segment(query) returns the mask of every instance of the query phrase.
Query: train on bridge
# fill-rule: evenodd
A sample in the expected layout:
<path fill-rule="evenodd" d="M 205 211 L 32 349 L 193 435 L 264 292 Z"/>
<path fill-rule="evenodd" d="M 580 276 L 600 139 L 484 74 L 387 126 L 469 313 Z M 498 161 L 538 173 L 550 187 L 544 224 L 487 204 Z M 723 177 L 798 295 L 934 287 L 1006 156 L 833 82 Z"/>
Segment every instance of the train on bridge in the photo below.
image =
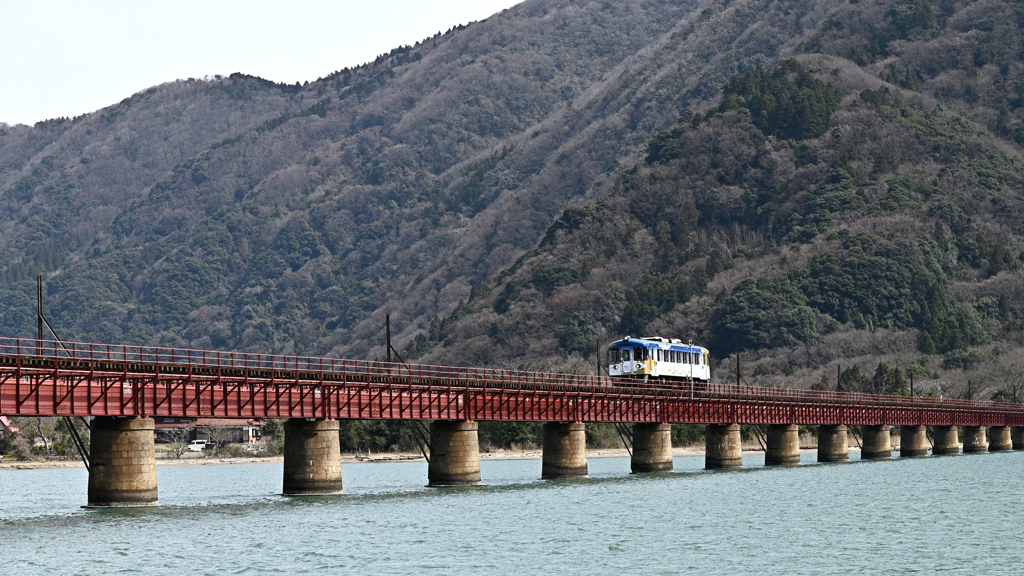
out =
<path fill-rule="evenodd" d="M 848 426 L 854 426 L 862 459 L 888 459 L 892 454 L 890 426 L 899 426 L 901 457 L 960 453 L 959 428 L 963 428 L 963 453 L 1024 449 L 1024 406 L 1006 403 L 770 388 L 709 382 L 708 350 L 666 338 L 629 338 L 614 342 L 609 350 L 610 367 L 619 366 L 611 377 L 200 350 L 0 338 L 0 415 L 91 417 L 89 453 L 75 436 L 89 472 L 89 506 L 129 506 L 157 504 L 153 417 L 285 418 L 284 495 L 328 494 L 341 492 L 339 419 L 371 419 L 431 421 L 418 435 L 428 466 L 428 486 L 472 485 L 481 482 L 477 433 L 479 421 L 544 422 L 542 478 L 587 476 L 585 422 L 614 423 L 631 455 L 631 470 L 637 474 L 672 471 L 672 423 L 705 423 L 705 468 L 715 469 L 742 467 L 740 424 L 762 426 L 766 465 L 799 464 L 799 425 L 817 426 L 818 462 L 849 461 Z"/>
<path fill-rule="evenodd" d="M 658 337 L 634 338 L 627 336 L 610 344 L 608 350 L 608 372 L 610 376 L 619 378 L 640 379 L 644 381 L 673 387 L 673 383 L 694 381 L 706 383 L 710 381 L 710 361 L 708 349 L 688 343 L 684 344 L 681 340 Z"/>

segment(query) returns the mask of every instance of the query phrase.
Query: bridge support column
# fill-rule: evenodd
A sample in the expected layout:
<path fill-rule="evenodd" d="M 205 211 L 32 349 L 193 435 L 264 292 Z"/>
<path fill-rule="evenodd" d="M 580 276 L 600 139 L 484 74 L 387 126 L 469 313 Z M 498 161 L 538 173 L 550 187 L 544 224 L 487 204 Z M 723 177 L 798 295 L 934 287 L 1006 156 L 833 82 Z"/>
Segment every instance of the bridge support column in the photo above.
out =
<path fill-rule="evenodd" d="M 993 426 L 988 428 L 989 444 L 988 448 L 989 452 L 1005 451 L 1009 451 L 1013 450 L 1013 444 L 1011 432 L 1011 427 L 1007 426 Z"/>
<path fill-rule="evenodd" d="M 439 421 L 432 422 L 430 432 L 430 459 L 428 467 L 428 486 L 433 487 L 479 485 L 481 480 L 478 434 L 478 423 L 470 421 Z"/>
<path fill-rule="evenodd" d="M 1011 432 L 1013 448 L 1015 450 L 1024 450 L 1024 427 L 1012 427 L 1012 434 Z"/>
<path fill-rule="evenodd" d="M 324 495 L 342 493 L 342 476 L 339 431 L 339 424 L 337 420 L 310 420 L 293 418 L 286 421 L 284 425 L 284 459 L 283 496 Z"/>
<path fill-rule="evenodd" d="M 581 422 L 549 422 L 544 424 L 543 431 L 542 479 L 575 478 L 584 478 L 588 476 L 588 468 L 586 450 L 585 425 Z"/>
<path fill-rule="evenodd" d="M 892 455 L 890 432 L 890 427 L 887 425 L 864 425 L 862 428 L 862 445 L 861 460 L 886 459 L 890 459 Z"/>
<path fill-rule="evenodd" d="M 765 466 L 780 465 L 800 465 L 800 454 L 799 429 L 797 425 L 791 424 L 783 425 L 769 425 L 767 429 L 767 442 L 765 456 Z"/>
<path fill-rule="evenodd" d="M 672 472 L 673 468 L 671 436 L 671 425 L 658 423 L 636 423 L 633 428 L 633 449 L 631 463 L 631 474 Z"/>
<path fill-rule="evenodd" d="M 947 455 L 960 453 L 960 444 L 957 426 L 933 426 L 933 432 L 934 442 L 932 450 L 932 455 Z"/>
<path fill-rule="evenodd" d="M 986 435 L 986 428 L 983 426 L 963 426 L 963 453 L 978 453 L 987 452 L 988 448 L 988 443 Z"/>
<path fill-rule="evenodd" d="M 91 422 L 90 445 L 90 465 L 88 487 L 88 507 L 129 507 L 158 505 L 157 499 L 158 495 L 155 463 L 154 420 L 149 418 L 95 417 Z"/>
<path fill-rule="evenodd" d="M 928 455 L 929 443 L 927 436 L 927 428 L 923 425 L 900 425 L 900 432 L 901 439 L 900 446 L 900 458 L 915 457 L 922 457 Z"/>
<path fill-rule="evenodd" d="M 726 469 L 742 467 L 742 454 L 740 428 L 739 424 L 708 424 L 705 431 L 706 443 L 705 469 Z"/>
<path fill-rule="evenodd" d="M 849 452 L 847 430 L 846 425 L 820 425 L 818 429 L 818 443 L 817 462 L 844 462 L 849 460 Z"/>

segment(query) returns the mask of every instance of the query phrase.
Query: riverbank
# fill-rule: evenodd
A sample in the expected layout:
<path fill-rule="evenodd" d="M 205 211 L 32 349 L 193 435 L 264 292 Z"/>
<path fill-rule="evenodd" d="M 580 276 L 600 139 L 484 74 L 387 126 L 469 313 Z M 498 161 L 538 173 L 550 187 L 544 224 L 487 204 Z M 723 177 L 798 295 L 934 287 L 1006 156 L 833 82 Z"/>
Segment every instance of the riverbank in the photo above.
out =
<path fill-rule="evenodd" d="M 197 466 L 251 464 L 258 463 L 262 464 L 283 463 L 283 456 L 209 457 L 199 455 L 179 459 L 165 458 L 157 458 L 156 466 Z M 0 460 L 0 470 L 22 470 L 76 468 L 84 468 L 83 462 L 75 460 L 47 461 L 12 461 Z M 382 453 L 373 455 L 351 454 L 342 454 L 342 463 L 379 462 L 424 461 L 423 455 L 417 453 Z M 529 460 L 542 458 L 542 452 L 539 448 L 528 450 L 496 450 L 480 453 L 481 460 Z M 628 457 L 629 453 L 624 449 L 595 449 L 587 451 L 587 458 L 605 458 Z M 705 452 L 703 444 L 673 448 L 673 456 L 702 456 Z M 762 452 L 759 446 L 744 444 L 743 453 L 757 453 Z M 801 452 L 814 452 L 816 447 L 802 447 Z M 856 446 L 850 446 L 852 452 L 860 449 Z"/>

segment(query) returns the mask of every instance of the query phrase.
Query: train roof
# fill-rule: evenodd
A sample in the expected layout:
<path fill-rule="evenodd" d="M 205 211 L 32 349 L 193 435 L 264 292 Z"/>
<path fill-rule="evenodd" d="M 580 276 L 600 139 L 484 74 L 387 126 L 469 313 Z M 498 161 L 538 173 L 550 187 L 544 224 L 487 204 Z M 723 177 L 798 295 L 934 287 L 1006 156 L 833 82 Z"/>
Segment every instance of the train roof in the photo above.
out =
<path fill-rule="evenodd" d="M 707 349 L 701 346 L 694 344 L 687 344 L 678 339 L 671 339 L 660 337 L 635 337 L 627 336 L 624 338 L 613 342 L 608 346 L 619 346 L 625 344 L 631 344 L 638 343 L 643 345 L 663 347 L 675 347 L 697 349 L 706 351 Z"/>

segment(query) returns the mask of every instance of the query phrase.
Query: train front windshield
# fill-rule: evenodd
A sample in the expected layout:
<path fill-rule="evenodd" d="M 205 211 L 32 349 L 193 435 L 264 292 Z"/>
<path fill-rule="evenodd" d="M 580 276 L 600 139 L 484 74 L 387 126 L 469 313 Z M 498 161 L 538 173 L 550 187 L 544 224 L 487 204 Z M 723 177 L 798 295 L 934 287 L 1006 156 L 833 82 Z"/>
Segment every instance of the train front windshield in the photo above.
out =
<path fill-rule="evenodd" d="M 649 352 L 647 348 L 642 346 L 614 348 L 609 349 L 608 355 L 609 363 L 614 364 L 633 361 L 646 361 L 649 357 Z"/>

